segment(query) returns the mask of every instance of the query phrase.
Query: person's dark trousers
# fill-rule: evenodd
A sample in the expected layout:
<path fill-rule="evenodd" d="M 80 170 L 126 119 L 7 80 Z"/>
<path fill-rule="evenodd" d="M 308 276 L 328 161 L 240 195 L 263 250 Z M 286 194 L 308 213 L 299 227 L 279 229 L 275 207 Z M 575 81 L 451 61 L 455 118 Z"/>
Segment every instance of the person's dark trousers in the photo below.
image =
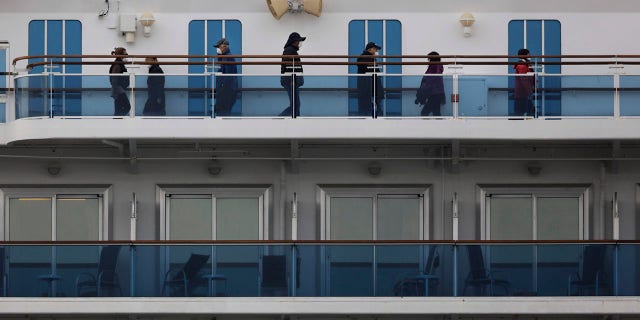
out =
<path fill-rule="evenodd" d="M 374 106 L 372 102 L 373 95 L 373 91 L 372 82 L 371 78 L 367 76 L 357 77 L 358 93 L 358 116 L 364 116 L 373 117 L 373 108 Z"/>
<path fill-rule="evenodd" d="M 115 100 L 114 103 L 114 116 L 127 116 L 131 108 L 131 106 L 126 94 L 122 93 L 122 94 L 118 95 Z"/>
<path fill-rule="evenodd" d="M 222 88 L 217 89 L 216 95 L 216 101 L 214 107 L 214 111 L 216 116 L 230 116 L 232 108 L 235 103 L 236 99 L 236 91 L 232 88 L 220 87 Z"/>
<path fill-rule="evenodd" d="M 524 116 L 525 114 L 528 116 L 535 116 L 535 109 L 532 102 L 529 98 L 516 98 L 514 104 L 514 116 Z"/>
<path fill-rule="evenodd" d="M 435 117 L 437 117 L 441 116 L 441 109 L 442 101 L 443 97 L 440 95 L 432 95 L 427 98 L 427 101 L 421 112 L 421 116 L 429 116 L 430 112 Z"/>
<path fill-rule="evenodd" d="M 283 77 L 281 84 L 286 91 L 289 99 L 289 106 L 282 111 L 278 116 L 291 116 L 292 112 L 292 106 L 294 110 L 294 117 L 298 117 L 300 114 L 300 103 L 299 92 L 299 88 L 297 85 L 296 87 L 292 86 L 292 82 L 290 77 Z"/>

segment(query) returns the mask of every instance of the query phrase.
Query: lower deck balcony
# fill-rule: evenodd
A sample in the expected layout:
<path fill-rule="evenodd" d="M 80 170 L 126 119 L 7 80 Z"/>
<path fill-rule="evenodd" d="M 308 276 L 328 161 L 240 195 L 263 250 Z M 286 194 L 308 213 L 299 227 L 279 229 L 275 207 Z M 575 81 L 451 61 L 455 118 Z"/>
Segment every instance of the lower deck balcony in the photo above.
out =
<path fill-rule="evenodd" d="M 249 315 L 279 314 L 304 315 L 389 314 L 406 315 L 437 314 L 640 314 L 640 278 L 636 266 L 640 258 L 640 248 L 636 242 L 425 242 L 414 243 L 392 242 L 301 242 L 277 243 L 237 242 L 162 243 L 122 242 L 76 244 L 56 243 L 4 243 L 0 249 L 1 295 L 0 314 L 163 314 L 168 313 Z"/>

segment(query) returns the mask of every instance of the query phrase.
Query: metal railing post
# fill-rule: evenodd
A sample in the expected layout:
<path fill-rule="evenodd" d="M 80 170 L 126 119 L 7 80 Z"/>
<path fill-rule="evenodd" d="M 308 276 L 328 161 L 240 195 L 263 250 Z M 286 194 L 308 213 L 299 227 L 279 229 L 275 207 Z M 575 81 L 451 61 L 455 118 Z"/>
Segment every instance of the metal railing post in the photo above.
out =
<path fill-rule="evenodd" d="M 130 244 L 130 297 L 135 297 L 136 277 L 135 278 L 136 269 L 136 265 L 135 261 L 136 255 L 136 247 L 134 244 Z"/>
<path fill-rule="evenodd" d="M 452 274 L 453 282 L 453 296 L 456 297 L 458 296 L 458 267 L 458 257 L 457 253 L 458 251 L 458 247 L 457 243 L 453 243 L 453 276 Z"/>
<path fill-rule="evenodd" d="M 133 73 L 129 73 L 129 78 L 131 91 L 130 106 L 131 106 L 130 113 L 130 118 L 134 118 L 136 113 L 135 92 L 136 87 L 135 78 L 135 74 Z"/>

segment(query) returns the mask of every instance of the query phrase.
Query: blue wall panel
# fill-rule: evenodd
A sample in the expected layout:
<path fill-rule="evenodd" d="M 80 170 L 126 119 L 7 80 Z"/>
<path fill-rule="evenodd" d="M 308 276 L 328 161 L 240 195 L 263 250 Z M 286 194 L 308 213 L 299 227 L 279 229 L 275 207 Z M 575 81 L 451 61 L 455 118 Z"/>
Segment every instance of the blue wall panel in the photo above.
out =
<path fill-rule="evenodd" d="M 386 36 L 385 47 L 387 55 L 402 55 L 402 31 L 400 21 L 396 20 L 386 20 Z M 402 116 L 402 91 L 394 91 L 386 90 L 386 105 L 385 116 Z M 396 77 L 386 77 L 385 88 L 390 89 L 402 89 L 402 79 L 401 75 Z M 402 65 L 386 65 L 386 74 L 402 74 Z M 391 59 L 387 59 L 388 62 L 400 62 L 401 58 L 393 58 Z"/>
<path fill-rule="evenodd" d="M 544 20 L 544 47 L 545 55 L 561 55 L 561 25 L 559 21 L 555 20 Z M 543 114 L 547 116 L 556 116 L 562 114 L 561 105 L 561 93 L 557 92 L 546 92 L 544 95 Z M 562 84 L 561 77 L 546 77 L 544 83 L 544 88 L 561 88 Z M 561 73 L 561 65 L 546 65 L 544 68 L 546 73 L 553 74 L 557 74 Z M 549 58 L 545 61 L 558 62 L 562 59 L 556 58 Z"/>
<path fill-rule="evenodd" d="M 204 76 L 190 76 L 188 80 L 189 93 L 188 106 L 188 115 L 193 116 L 204 116 L 206 111 L 205 92 L 206 84 Z M 188 54 L 191 55 L 205 55 L 205 20 L 194 20 L 189 23 Z M 189 65 L 188 70 L 189 74 L 203 74 L 205 70 L 205 66 L 201 65 Z M 204 58 L 190 58 L 189 61 L 204 61 Z M 196 91 L 193 89 L 199 89 L 202 88 L 202 91 Z"/>
<path fill-rule="evenodd" d="M 365 20 L 353 20 L 349 22 L 348 47 L 348 55 L 361 55 L 366 43 L 365 34 Z M 349 104 L 348 108 L 349 110 L 348 115 L 354 115 L 358 114 L 358 104 L 357 95 L 355 91 L 357 87 L 357 77 L 349 77 L 348 85 L 350 90 L 352 90 L 349 95 Z M 349 65 L 348 70 L 350 74 L 357 74 L 357 65 Z M 356 62 L 357 58 L 350 58 L 349 62 Z"/>
<path fill-rule="evenodd" d="M 509 22 L 508 29 L 508 55 L 517 55 L 518 50 L 525 47 L 524 32 L 524 20 L 513 20 Z M 510 97 L 509 101 L 508 114 L 513 114 L 514 106 L 514 101 Z M 510 77 L 508 83 L 511 92 L 514 88 L 515 84 L 515 79 L 512 77 Z M 513 65 L 507 65 L 508 73 L 513 75 L 515 72 Z M 514 62 L 518 60 L 518 59 L 514 58 L 509 61 Z"/>
<path fill-rule="evenodd" d="M 29 25 L 28 55 L 43 55 L 45 52 L 45 20 L 32 20 Z M 28 112 L 21 112 L 16 109 L 16 118 L 28 116 L 41 116 L 45 114 L 45 98 L 42 92 L 31 91 L 29 95 L 28 104 Z M 47 80 L 40 77 L 31 77 L 29 80 L 29 88 L 33 89 L 42 88 Z M 44 69 L 43 66 L 36 66 L 28 73 L 33 74 L 37 74 L 42 73 Z M 32 63 L 44 61 L 43 57 L 42 58 L 29 59 L 29 63 Z"/>
<path fill-rule="evenodd" d="M 47 36 L 46 40 L 47 44 L 46 47 L 47 47 L 46 51 L 48 55 L 59 55 L 63 54 L 63 20 L 47 20 L 46 24 Z M 50 76 L 53 88 L 59 89 L 52 92 L 49 96 L 49 114 L 55 115 L 57 116 L 62 115 L 63 101 L 63 94 L 60 90 L 63 86 L 63 76 Z M 59 73 L 63 71 L 61 66 L 55 66 L 47 71 Z M 50 61 L 61 61 L 61 58 L 51 58 Z"/>
<path fill-rule="evenodd" d="M 78 55 L 82 54 L 82 26 L 80 21 L 76 20 L 65 21 L 65 54 L 70 55 Z M 78 92 L 65 92 L 65 115 L 77 116 L 81 115 L 82 103 L 81 99 L 82 94 Z M 82 88 L 82 76 L 67 76 L 65 79 L 65 88 Z M 65 65 L 65 73 L 69 74 L 82 73 L 82 65 Z M 76 58 L 67 58 L 67 61 L 79 61 L 82 59 Z"/>
<path fill-rule="evenodd" d="M 231 54 L 242 54 L 242 23 L 238 20 L 225 20 L 225 36 L 230 43 Z M 231 111 L 231 115 L 237 116 L 242 114 L 242 95 L 238 93 L 238 98 Z M 242 89 L 242 80 L 240 77 L 238 80 L 238 87 Z M 242 72 L 242 66 L 238 64 L 237 68 L 240 75 Z"/>

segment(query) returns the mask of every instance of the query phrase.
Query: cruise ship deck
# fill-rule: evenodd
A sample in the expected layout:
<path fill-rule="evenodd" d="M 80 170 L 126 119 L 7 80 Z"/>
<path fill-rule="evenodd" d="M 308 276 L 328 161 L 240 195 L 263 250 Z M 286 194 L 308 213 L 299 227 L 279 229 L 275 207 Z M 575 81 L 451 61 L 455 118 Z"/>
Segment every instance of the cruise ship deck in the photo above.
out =
<path fill-rule="evenodd" d="M 444 2 L 428 0 L 244 0 L 240 1 L 204 0 L 3 0 L 0 9 L 0 319 L 639 319 L 640 313 L 640 111 L 640 46 L 635 40 L 640 1 L 463 0 Z"/>

